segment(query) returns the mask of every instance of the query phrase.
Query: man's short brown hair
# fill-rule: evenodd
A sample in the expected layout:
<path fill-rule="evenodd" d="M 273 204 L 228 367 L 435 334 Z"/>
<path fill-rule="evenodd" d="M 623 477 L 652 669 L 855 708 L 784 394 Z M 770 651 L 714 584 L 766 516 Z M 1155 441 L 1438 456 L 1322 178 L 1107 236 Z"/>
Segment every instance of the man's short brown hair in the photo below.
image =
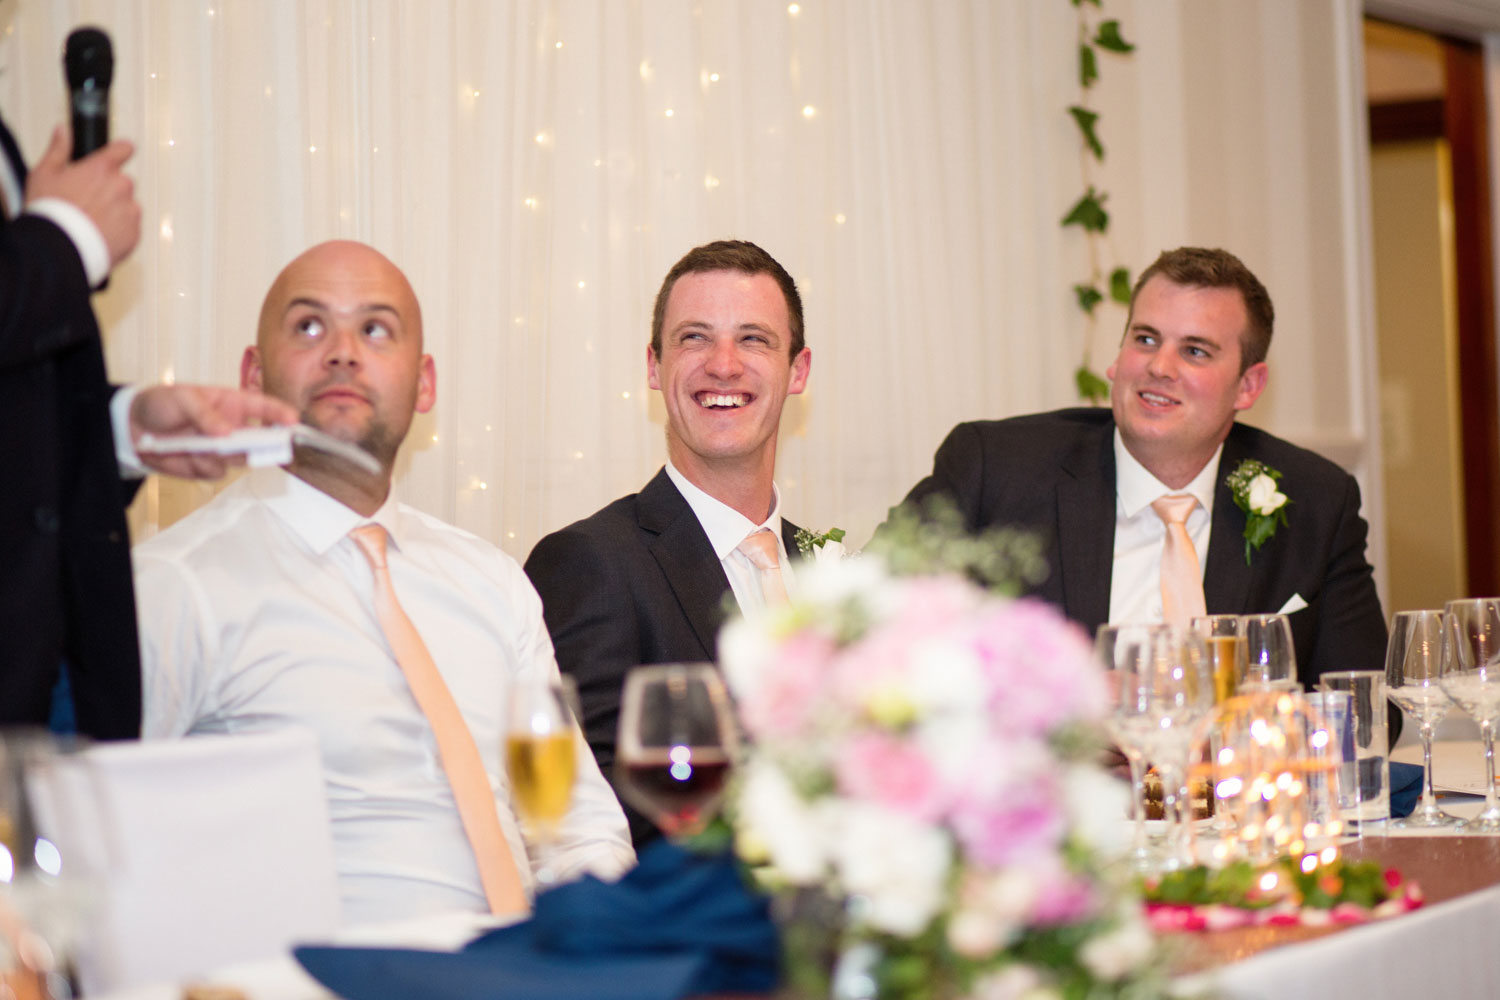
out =
<path fill-rule="evenodd" d="M 668 299 L 677 280 L 685 274 L 721 271 L 737 271 L 749 275 L 768 274 L 776 281 L 784 296 L 789 316 L 790 356 L 794 360 L 805 346 L 802 303 L 794 281 L 787 271 L 765 250 L 748 241 L 728 240 L 708 243 L 694 248 L 673 265 L 664 279 L 655 301 L 652 327 L 651 348 L 657 359 L 661 358 L 663 326 Z"/>
<path fill-rule="evenodd" d="M 1241 336 L 1241 374 L 1252 365 L 1263 362 L 1267 356 L 1274 326 L 1274 309 L 1270 296 L 1262 283 L 1235 255 L 1223 249 L 1183 247 L 1162 253 L 1137 279 L 1131 295 L 1131 318 L 1136 300 L 1148 280 L 1159 275 L 1177 285 L 1204 288 L 1233 288 L 1241 293 L 1248 317 L 1247 327 Z M 1131 323 L 1127 320 L 1127 335 Z"/>

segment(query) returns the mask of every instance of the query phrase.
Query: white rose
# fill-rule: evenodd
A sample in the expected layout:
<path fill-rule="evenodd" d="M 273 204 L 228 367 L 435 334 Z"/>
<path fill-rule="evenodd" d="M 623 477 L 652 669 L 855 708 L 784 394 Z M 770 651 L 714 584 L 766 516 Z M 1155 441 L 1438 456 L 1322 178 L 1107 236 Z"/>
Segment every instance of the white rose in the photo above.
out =
<path fill-rule="evenodd" d="M 1042 987 L 1043 977 L 1033 966 L 1013 962 L 994 972 L 983 975 L 976 980 L 971 996 L 973 1000 L 1017 1000 L 1029 996 Z"/>
<path fill-rule="evenodd" d="M 793 884 L 802 885 L 812 884 L 822 878 L 826 864 L 824 822 L 821 811 L 802 800 L 779 769 L 763 762 L 756 762 L 749 767 L 740 800 L 741 816 L 756 847 L 764 849 L 777 873 Z"/>
<path fill-rule="evenodd" d="M 1112 777 L 1100 768 L 1089 763 L 1069 766 L 1064 776 L 1063 789 L 1071 829 L 1084 843 L 1111 857 L 1123 855 L 1130 845 L 1130 827 L 1120 819 L 1129 813 L 1129 785 Z"/>
<path fill-rule="evenodd" d="M 829 846 L 848 892 L 863 898 L 859 916 L 874 929 L 904 937 L 915 936 L 931 922 L 942 905 L 951 859 L 951 847 L 945 833 L 892 810 L 868 804 L 854 804 L 842 812 L 838 835 Z"/>
<path fill-rule="evenodd" d="M 1153 955 L 1154 939 L 1142 920 L 1133 919 L 1116 928 L 1096 936 L 1085 943 L 1079 953 L 1080 960 L 1095 976 L 1106 981 L 1117 981 L 1141 966 Z"/>
<path fill-rule="evenodd" d="M 1251 509 L 1256 513 L 1269 516 L 1286 503 L 1287 497 L 1277 490 L 1275 479 L 1266 474 L 1262 473 L 1255 476 L 1248 485 L 1248 498 Z"/>
<path fill-rule="evenodd" d="M 834 562 L 845 558 L 847 554 L 846 550 L 841 542 L 829 539 L 825 541 L 823 545 L 814 547 L 812 551 L 815 562 Z"/>

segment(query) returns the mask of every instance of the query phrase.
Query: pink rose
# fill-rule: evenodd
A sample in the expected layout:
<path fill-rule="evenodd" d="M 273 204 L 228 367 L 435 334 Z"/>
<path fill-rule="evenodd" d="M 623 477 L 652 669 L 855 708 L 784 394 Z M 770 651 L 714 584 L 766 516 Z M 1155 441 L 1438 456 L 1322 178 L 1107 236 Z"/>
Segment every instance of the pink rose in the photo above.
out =
<path fill-rule="evenodd" d="M 834 642 L 823 633 L 809 629 L 797 633 L 784 642 L 751 689 L 742 695 L 740 706 L 746 728 L 755 736 L 772 738 L 793 736 L 804 731 L 813 715 L 820 708 L 828 681 L 829 665 L 835 654 Z"/>
<path fill-rule="evenodd" d="M 869 800 L 924 823 L 936 820 L 943 813 L 944 796 L 939 777 L 931 761 L 917 748 L 910 744 L 883 734 L 871 733 L 854 736 L 845 743 L 835 764 L 836 777 L 841 794 L 854 798 Z"/>

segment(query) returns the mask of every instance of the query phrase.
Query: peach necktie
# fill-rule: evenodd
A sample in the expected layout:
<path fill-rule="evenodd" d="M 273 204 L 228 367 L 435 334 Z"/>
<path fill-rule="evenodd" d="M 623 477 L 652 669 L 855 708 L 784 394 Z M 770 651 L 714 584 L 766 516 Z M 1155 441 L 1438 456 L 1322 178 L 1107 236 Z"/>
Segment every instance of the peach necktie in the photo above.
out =
<path fill-rule="evenodd" d="M 1192 495 L 1170 495 L 1161 497 L 1152 503 L 1152 508 L 1165 524 L 1166 529 L 1160 568 L 1160 581 L 1164 619 L 1169 624 L 1186 627 L 1192 617 L 1205 615 L 1206 611 L 1200 562 L 1184 523 L 1199 503 Z"/>
<path fill-rule="evenodd" d="M 483 890 L 493 913 L 498 915 L 525 914 L 529 909 L 514 858 L 501 828 L 491 786 L 475 741 L 419 633 L 397 600 L 386 561 L 386 529 L 375 523 L 355 528 L 350 534 L 369 562 L 374 578 L 374 604 L 379 623 L 412 694 L 433 729 L 441 762 L 448 780 L 464 830 L 474 852 Z"/>
<path fill-rule="evenodd" d="M 761 528 L 748 535 L 737 547 L 750 561 L 757 568 L 762 597 L 767 607 L 787 603 L 788 596 L 782 579 L 778 545 L 775 537 L 769 529 Z"/>

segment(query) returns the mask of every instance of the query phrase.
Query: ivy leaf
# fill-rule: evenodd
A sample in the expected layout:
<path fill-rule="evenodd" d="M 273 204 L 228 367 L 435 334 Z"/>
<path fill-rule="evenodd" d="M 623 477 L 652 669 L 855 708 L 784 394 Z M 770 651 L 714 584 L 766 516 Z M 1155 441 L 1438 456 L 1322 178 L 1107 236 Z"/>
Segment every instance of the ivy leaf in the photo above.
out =
<path fill-rule="evenodd" d="M 1111 272 L 1110 279 L 1110 296 L 1115 302 L 1129 306 L 1131 298 L 1131 284 L 1129 270 L 1124 267 L 1118 267 Z"/>
<path fill-rule="evenodd" d="M 1109 218 L 1102 205 L 1108 196 L 1104 193 L 1096 191 L 1091 184 L 1087 191 L 1072 207 L 1062 221 L 1062 226 L 1079 225 L 1087 231 L 1103 233 L 1107 230 Z"/>
<path fill-rule="evenodd" d="M 1097 58 L 1093 47 L 1086 43 L 1082 43 L 1079 48 L 1079 74 L 1081 86 L 1086 89 L 1090 87 L 1098 77 Z"/>
<path fill-rule="evenodd" d="M 1078 127 L 1086 144 L 1098 160 L 1102 161 L 1104 157 L 1104 149 L 1097 137 L 1094 126 L 1098 118 L 1099 114 L 1079 105 L 1069 106 L 1068 110 Z"/>
<path fill-rule="evenodd" d="M 1102 0 L 1071 0 L 1072 4 L 1075 8 L 1080 6 L 1085 2 L 1091 3 L 1096 7 L 1102 7 Z"/>
<path fill-rule="evenodd" d="M 1075 382 L 1080 399 L 1086 400 L 1093 404 L 1101 404 L 1109 398 L 1110 388 L 1109 383 L 1092 371 L 1086 365 L 1082 365 L 1075 371 Z"/>
<path fill-rule="evenodd" d="M 1123 39 L 1120 34 L 1118 20 L 1110 19 L 1099 24 L 1094 41 L 1096 45 L 1109 51 L 1120 53 L 1128 53 L 1134 50 L 1134 46 Z"/>
<path fill-rule="evenodd" d="M 1091 316 L 1096 305 L 1103 300 L 1103 295 L 1091 284 L 1075 284 L 1073 287 L 1080 309 Z"/>

